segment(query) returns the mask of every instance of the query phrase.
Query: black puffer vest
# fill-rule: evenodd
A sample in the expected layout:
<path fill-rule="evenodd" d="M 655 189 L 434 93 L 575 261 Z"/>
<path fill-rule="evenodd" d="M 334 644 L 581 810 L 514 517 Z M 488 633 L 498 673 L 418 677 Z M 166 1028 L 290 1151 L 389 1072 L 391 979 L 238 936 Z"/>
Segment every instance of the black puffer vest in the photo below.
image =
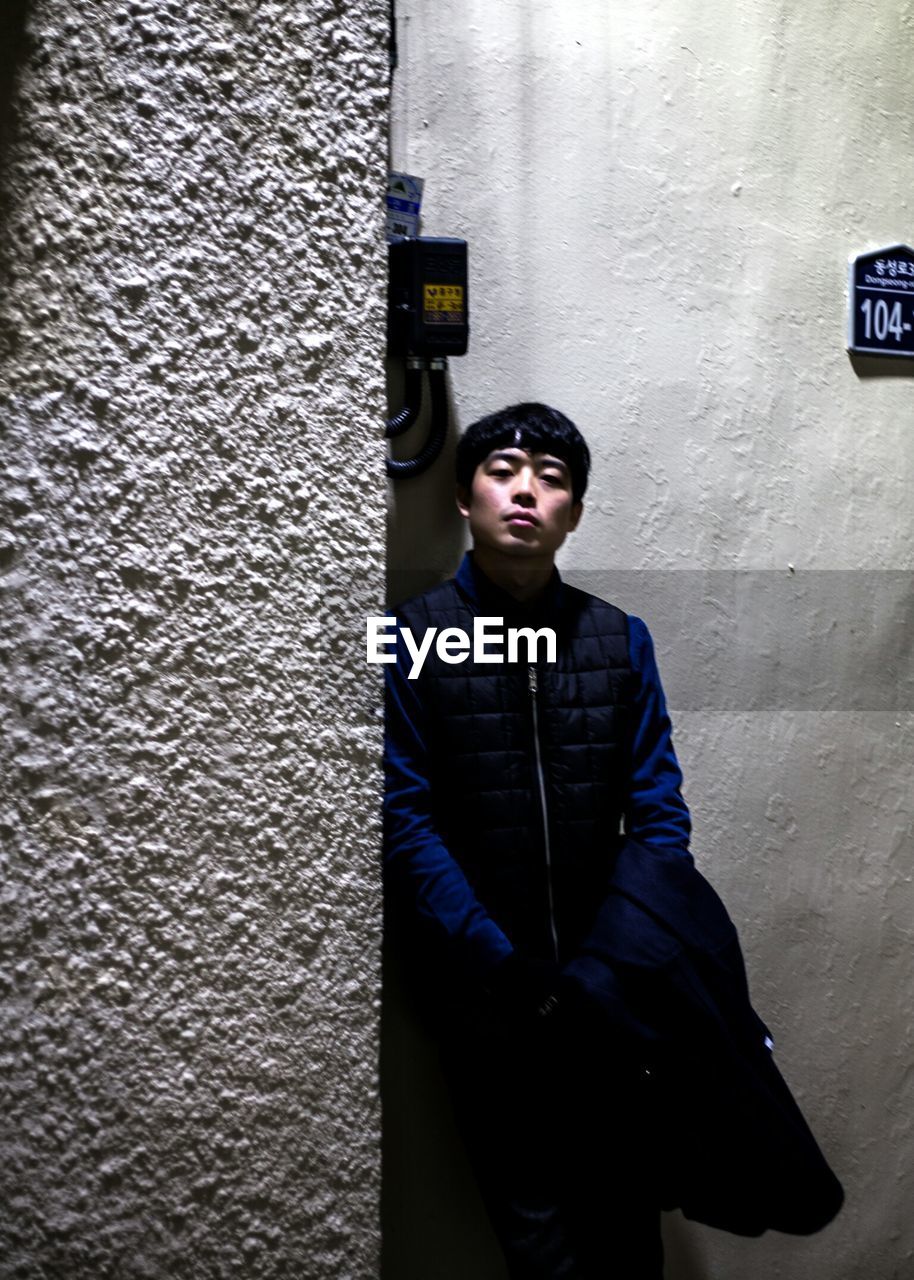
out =
<path fill-rule="evenodd" d="M 485 908 L 518 950 L 536 957 L 568 959 L 586 936 L 606 892 L 626 800 L 633 691 L 626 615 L 614 606 L 567 585 L 555 575 L 544 600 L 533 610 L 524 608 L 486 579 L 467 559 L 457 577 L 397 609 L 398 623 L 420 638 L 428 627 L 458 627 L 472 636 L 474 616 L 503 617 L 505 626 L 552 627 L 557 635 L 557 662 L 486 664 L 447 664 L 432 649 L 417 680 L 429 750 L 435 825 Z"/>

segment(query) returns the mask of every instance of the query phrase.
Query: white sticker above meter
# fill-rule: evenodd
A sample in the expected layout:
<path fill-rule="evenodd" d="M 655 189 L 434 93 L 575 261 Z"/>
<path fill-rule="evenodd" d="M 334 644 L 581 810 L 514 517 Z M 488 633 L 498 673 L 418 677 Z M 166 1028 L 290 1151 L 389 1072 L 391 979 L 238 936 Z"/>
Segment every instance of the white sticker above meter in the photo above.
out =
<path fill-rule="evenodd" d="M 424 179 L 392 171 L 389 175 L 387 199 L 387 230 L 388 240 L 400 236 L 416 237 L 418 233 Z"/>

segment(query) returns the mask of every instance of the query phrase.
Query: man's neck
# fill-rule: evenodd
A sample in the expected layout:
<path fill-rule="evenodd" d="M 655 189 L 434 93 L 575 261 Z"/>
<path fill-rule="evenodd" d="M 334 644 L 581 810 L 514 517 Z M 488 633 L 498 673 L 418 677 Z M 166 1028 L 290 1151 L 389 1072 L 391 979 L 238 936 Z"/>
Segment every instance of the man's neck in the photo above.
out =
<path fill-rule="evenodd" d="M 554 560 L 553 556 L 524 558 L 503 556 L 486 548 L 473 548 L 473 563 L 498 587 L 523 604 L 532 603 L 542 595 L 552 577 L 554 569 Z"/>

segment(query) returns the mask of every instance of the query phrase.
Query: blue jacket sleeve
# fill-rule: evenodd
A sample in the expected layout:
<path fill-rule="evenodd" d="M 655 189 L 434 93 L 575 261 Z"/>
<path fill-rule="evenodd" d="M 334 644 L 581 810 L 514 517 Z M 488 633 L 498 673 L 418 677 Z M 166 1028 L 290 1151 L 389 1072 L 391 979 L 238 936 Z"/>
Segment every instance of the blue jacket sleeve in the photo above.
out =
<path fill-rule="evenodd" d="M 626 835 L 648 846 L 660 846 L 690 856 L 688 851 L 691 826 L 689 811 L 681 795 L 682 775 L 673 747 L 671 726 L 649 631 L 641 618 L 629 616 L 630 657 L 637 684 L 631 744 L 631 773 L 624 822 Z"/>
<path fill-rule="evenodd" d="M 469 974 L 483 979 L 513 951 L 512 944 L 477 899 L 465 875 L 444 844 L 433 819 L 424 715 L 416 683 L 407 679 L 410 659 L 398 646 L 396 663 L 386 665 L 384 850 L 386 890 L 417 919 L 430 942 L 450 951 L 452 960 Z"/>

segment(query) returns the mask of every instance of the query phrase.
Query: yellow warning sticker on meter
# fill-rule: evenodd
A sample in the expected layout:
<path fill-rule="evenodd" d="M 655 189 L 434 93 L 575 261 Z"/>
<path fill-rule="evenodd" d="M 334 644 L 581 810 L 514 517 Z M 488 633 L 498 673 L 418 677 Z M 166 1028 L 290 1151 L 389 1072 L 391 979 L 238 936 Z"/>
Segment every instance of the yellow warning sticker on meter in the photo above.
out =
<path fill-rule="evenodd" d="M 452 323 L 459 324 L 464 322 L 464 289 L 462 285 L 446 284 L 432 284 L 426 283 L 423 287 L 423 302 L 424 318 L 426 323 Z"/>

